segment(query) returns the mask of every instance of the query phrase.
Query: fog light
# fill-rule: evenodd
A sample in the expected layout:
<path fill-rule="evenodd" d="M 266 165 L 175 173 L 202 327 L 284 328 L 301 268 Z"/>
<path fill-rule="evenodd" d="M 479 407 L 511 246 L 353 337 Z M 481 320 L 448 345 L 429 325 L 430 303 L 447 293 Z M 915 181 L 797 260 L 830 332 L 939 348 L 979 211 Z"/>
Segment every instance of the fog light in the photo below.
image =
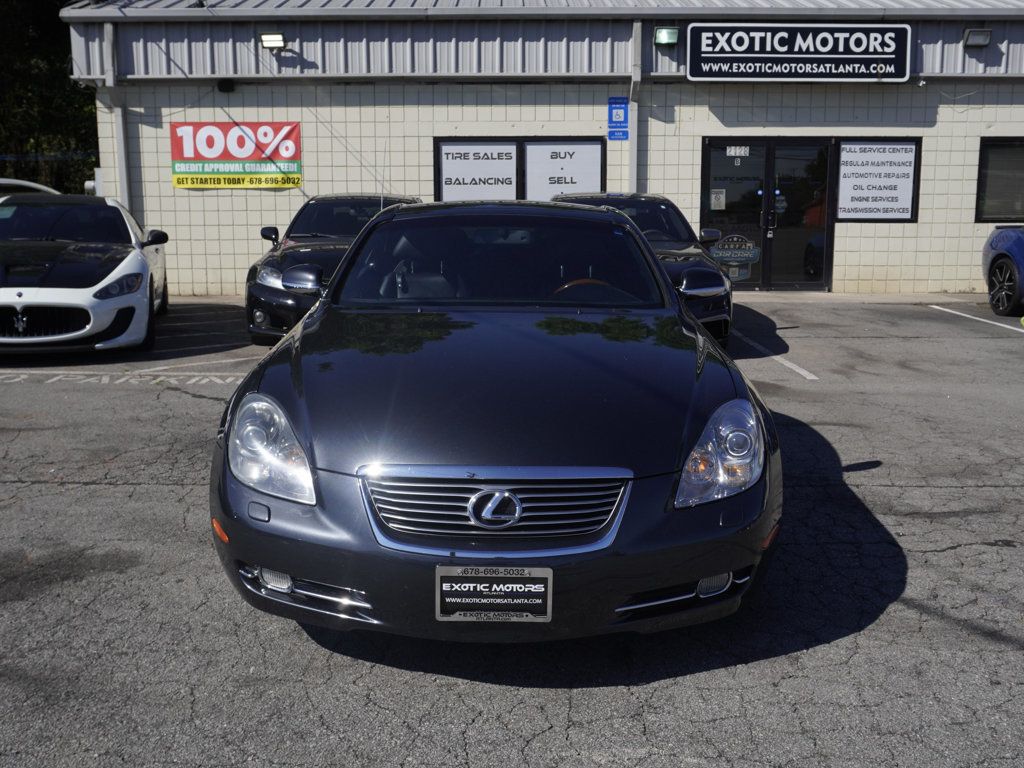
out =
<path fill-rule="evenodd" d="M 259 568 L 259 580 L 266 588 L 276 591 L 286 593 L 291 592 L 292 588 L 292 581 L 289 575 L 263 567 Z"/>
<path fill-rule="evenodd" d="M 714 576 L 702 578 L 698 584 L 697 591 L 699 596 L 703 598 L 709 597 L 720 594 L 728 589 L 732 581 L 732 577 L 731 573 L 725 573 Z"/>
<path fill-rule="evenodd" d="M 262 325 L 266 323 L 267 319 L 267 314 L 263 311 L 258 309 L 254 311 L 253 316 L 254 323 L 258 325 Z"/>

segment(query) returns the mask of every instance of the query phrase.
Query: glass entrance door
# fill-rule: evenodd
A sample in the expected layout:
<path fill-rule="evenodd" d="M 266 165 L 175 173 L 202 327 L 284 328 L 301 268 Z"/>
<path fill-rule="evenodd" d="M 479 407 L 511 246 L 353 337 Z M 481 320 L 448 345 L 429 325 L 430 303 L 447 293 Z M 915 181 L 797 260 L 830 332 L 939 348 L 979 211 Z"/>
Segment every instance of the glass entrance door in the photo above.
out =
<path fill-rule="evenodd" d="M 797 288 L 820 289 L 826 287 L 831 276 L 831 234 L 829 173 L 832 141 L 826 139 L 744 139 L 706 139 L 704 146 L 701 227 L 721 229 L 724 237 L 710 250 L 739 288 Z"/>

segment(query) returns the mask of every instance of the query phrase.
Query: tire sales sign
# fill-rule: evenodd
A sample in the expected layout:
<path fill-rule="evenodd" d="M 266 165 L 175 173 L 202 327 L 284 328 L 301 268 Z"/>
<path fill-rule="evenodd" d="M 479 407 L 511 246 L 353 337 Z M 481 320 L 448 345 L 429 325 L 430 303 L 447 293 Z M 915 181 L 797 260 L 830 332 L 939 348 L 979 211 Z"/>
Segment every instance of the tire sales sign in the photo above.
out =
<path fill-rule="evenodd" d="M 301 130 L 299 122 L 175 122 L 170 125 L 173 186 L 180 188 L 205 189 L 264 189 L 298 187 L 302 185 L 301 150 Z"/>
<path fill-rule="evenodd" d="M 686 61 L 686 77 L 692 81 L 760 81 L 825 82 L 905 82 L 909 79 L 911 43 L 910 26 L 905 24 L 777 24 L 695 23 L 688 26 Z"/>

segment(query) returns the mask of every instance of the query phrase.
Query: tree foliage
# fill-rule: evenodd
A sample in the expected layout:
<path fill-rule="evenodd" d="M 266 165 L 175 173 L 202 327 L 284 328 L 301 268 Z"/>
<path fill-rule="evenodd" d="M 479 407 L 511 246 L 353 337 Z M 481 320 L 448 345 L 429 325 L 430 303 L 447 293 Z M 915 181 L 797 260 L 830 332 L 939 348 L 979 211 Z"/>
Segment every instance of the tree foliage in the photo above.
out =
<path fill-rule="evenodd" d="M 0 177 L 13 177 L 39 182 L 65 192 L 81 192 L 85 180 L 92 177 L 98 159 L 94 91 L 80 86 L 70 79 L 70 37 L 68 25 L 59 18 L 59 11 L 66 0 L 0 0 L 3 17 L 0 27 Z"/>

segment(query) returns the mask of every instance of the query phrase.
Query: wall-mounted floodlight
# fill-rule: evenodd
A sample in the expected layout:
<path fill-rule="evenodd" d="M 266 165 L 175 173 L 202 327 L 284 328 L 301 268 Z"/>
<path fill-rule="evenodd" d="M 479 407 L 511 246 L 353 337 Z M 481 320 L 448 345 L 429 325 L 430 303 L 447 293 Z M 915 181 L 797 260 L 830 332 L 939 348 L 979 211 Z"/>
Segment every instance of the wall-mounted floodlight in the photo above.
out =
<path fill-rule="evenodd" d="M 982 48 L 990 45 L 993 30 L 985 28 L 969 28 L 965 30 L 963 38 L 963 46 L 966 48 Z"/>
<path fill-rule="evenodd" d="M 279 50 L 285 47 L 284 34 L 276 32 L 260 33 L 260 43 L 263 48 L 269 50 Z"/>
<path fill-rule="evenodd" d="M 656 45 L 675 45 L 678 43 L 679 31 L 679 27 L 657 27 L 655 30 L 655 36 L 654 41 Z"/>

